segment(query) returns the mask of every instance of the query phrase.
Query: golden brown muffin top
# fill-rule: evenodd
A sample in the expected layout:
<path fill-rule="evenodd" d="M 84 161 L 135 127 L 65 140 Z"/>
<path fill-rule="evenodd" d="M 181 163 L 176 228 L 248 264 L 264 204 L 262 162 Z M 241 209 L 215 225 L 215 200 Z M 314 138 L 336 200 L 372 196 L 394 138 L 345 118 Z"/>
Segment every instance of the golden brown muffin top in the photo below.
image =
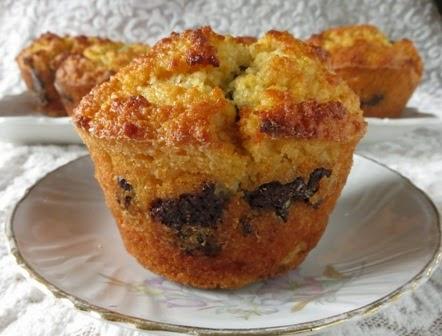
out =
<path fill-rule="evenodd" d="M 114 71 L 127 64 L 136 56 L 148 50 L 148 46 L 140 44 L 126 44 L 99 37 L 90 37 L 81 35 L 77 36 L 61 36 L 48 32 L 35 39 L 31 44 L 20 52 L 18 58 L 37 57 L 44 59 L 49 68 L 55 71 L 63 60 L 71 54 L 81 55 L 92 61 L 98 66 L 102 66 Z"/>
<path fill-rule="evenodd" d="M 342 67 L 354 66 L 365 67 L 392 67 L 413 66 L 418 74 L 422 74 L 422 63 L 418 53 L 412 41 L 405 39 L 394 41 L 390 41 L 387 36 L 373 25 L 359 25 L 343 26 L 329 29 L 311 37 L 306 41 L 315 46 L 320 47 L 327 51 L 331 57 L 332 67 L 336 69 Z"/>
<path fill-rule="evenodd" d="M 240 152 L 243 141 L 255 143 L 275 139 L 316 140 L 347 143 L 359 139 L 363 134 L 365 126 L 357 97 L 344 82 L 334 75 L 321 60 L 322 55 L 317 48 L 305 44 L 286 32 L 270 31 L 258 40 L 251 38 L 223 36 L 212 31 L 210 26 L 172 34 L 159 42 L 144 56 L 137 59 L 119 72 L 107 82 L 95 88 L 82 101 L 73 114 L 77 126 L 97 137 L 154 143 L 158 145 L 167 144 L 179 145 L 184 144 L 211 145 L 219 147 L 233 146 Z"/>
<path fill-rule="evenodd" d="M 104 43 L 94 44 L 84 50 L 82 55 L 87 59 L 93 61 L 97 65 L 113 71 L 118 71 L 122 67 L 126 65 L 136 57 L 145 53 L 150 49 L 147 45 L 139 44 L 126 44 L 119 42 L 108 42 Z"/>

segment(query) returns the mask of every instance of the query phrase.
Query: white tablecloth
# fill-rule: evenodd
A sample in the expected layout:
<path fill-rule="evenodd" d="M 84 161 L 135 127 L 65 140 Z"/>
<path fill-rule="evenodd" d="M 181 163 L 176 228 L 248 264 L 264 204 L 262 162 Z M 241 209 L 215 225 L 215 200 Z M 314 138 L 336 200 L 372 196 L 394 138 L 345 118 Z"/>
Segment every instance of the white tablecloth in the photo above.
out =
<path fill-rule="evenodd" d="M 150 1 L 145 3 L 134 1 L 111 2 L 101 1 L 36 1 L 29 4 L 21 1 L 1 1 L 0 9 L 0 96 L 23 90 L 13 58 L 28 40 L 43 32 L 97 34 L 116 39 L 152 42 L 174 30 L 209 23 L 221 32 L 229 31 L 235 34 L 254 35 L 272 28 L 287 29 L 302 37 L 330 25 L 358 22 L 371 22 L 379 25 L 394 38 L 407 36 L 415 40 L 424 57 L 426 66 L 425 80 L 418 92 L 429 99 L 418 99 L 419 106 L 433 108 L 441 101 L 442 28 L 439 15 L 431 1 L 298 1 L 256 1 L 244 2 L 237 0 L 212 2 L 196 1 Z M 27 188 L 47 172 L 85 153 L 82 146 L 26 146 L 0 143 L 0 334 L 6 336 L 15 335 L 67 335 L 86 336 L 139 335 L 139 332 L 122 328 L 93 318 L 77 311 L 68 304 L 43 293 L 22 276 L 8 252 L 3 231 L 7 213 Z M 350 321 L 324 331 L 322 335 L 376 335 L 425 336 L 442 335 L 442 271 L 439 267 L 430 280 L 413 293 L 405 295 L 397 301 L 373 315 L 357 321 Z M 422 129 L 388 143 L 360 147 L 359 152 L 376 159 L 401 172 L 429 194 L 440 211 L 442 210 L 442 130 Z"/>

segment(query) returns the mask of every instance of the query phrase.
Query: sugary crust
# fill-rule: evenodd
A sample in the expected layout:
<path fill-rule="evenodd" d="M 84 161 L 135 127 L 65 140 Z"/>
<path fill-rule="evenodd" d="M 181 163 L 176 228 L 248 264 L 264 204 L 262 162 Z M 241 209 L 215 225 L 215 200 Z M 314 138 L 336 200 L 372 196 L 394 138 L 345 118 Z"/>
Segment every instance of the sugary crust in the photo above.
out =
<path fill-rule="evenodd" d="M 385 35 L 376 27 L 368 25 L 356 25 L 333 28 L 311 37 L 307 42 L 314 46 L 322 48 L 328 53 L 330 65 L 341 77 L 345 79 L 352 89 L 357 93 L 361 100 L 361 106 L 365 116 L 380 117 L 398 117 L 421 79 L 423 70 L 422 61 L 412 41 L 405 39 L 390 42 Z"/>
<path fill-rule="evenodd" d="M 108 79 L 109 75 L 128 63 L 135 57 L 148 50 L 148 46 L 138 45 L 126 45 L 103 38 L 82 36 L 66 36 L 62 37 L 51 33 L 45 33 L 35 40 L 27 47 L 22 50 L 16 59 L 20 69 L 22 77 L 28 89 L 39 97 L 41 106 L 44 112 L 51 116 L 63 116 L 71 112 L 73 107 L 77 105 L 82 96 L 90 91 L 92 87 Z"/>
<path fill-rule="evenodd" d="M 352 120 L 351 116 L 340 101 L 332 101 L 323 103 L 319 103 L 314 100 L 310 100 L 297 103 L 293 101 L 292 97 L 285 92 L 283 93 L 277 91 L 273 92 L 269 90 L 268 93 L 273 95 L 275 103 L 271 109 L 262 112 L 262 119 L 260 129 L 262 133 L 266 133 L 273 137 L 294 137 L 300 139 L 311 139 L 341 141 L 345 141 L 352 134 L 360 132 L 363 125 L 356 120 Z"/>
<path fill-rule="evenodd" d="M 207 27 L 196 30 L 190 30 L 180 34 L 175 33 L 156 44 L 149 53 L 121 71 L 107 83 L 98 88 L 85 97 L 77 111 L 77 115 L 91 119 L 88 130 L 97 137 L 112 138 L 128 137 L 123 130 L 128 119 L 114 112 L 117 105 L 141 96 L 152 104 L 143 107 L 143 112 L 129 115 L 131 124 L 145 131 L 143 137 L 137 136 L 137 140 L 149 141 L 160 138 L 167 143 L 206 143 L 221 146 L 225 141 L 236 142 L 236 136 L 229 134 L 229 128 L 234 127 L 235 121 L 234 110 L 238 109 L 241 118 L 246 122 L 256 117 L 262 120 L 268 119 L 270 109 L 275 119 L 284 120 L 283 113 L 296 114 L 306 110 L 293 108 L 320 96 L 321 102 L 313 106 L 331 107 L 340 106 L 339 123 L 323 122 L 323 118 L 316 118 L 309 125 L 310 132 L 309 139 L 327 136 L 330 140 L 347 141 L 360 137 L 365 126 L 359 117 L 358 102 L 345 84 L 327 70 L 316 50 L 307 46 L 287 33 L 272 31 L 256 42 L 218 35 Z M 249 131 L 261 137 L 266 134 L 258 128 Z M 292 133 L 292 137 L 303 138 L 306 132 Z M 319 92 L 318 82 L 328 89 Z M 354 127 L 340 127 L 349 121 Z M 258 63 L 268 59 L 263 67 Z M 319 113 L 324 117 L 328 113 Z M 227 56 L 225 50 L 231 51 Z"/>
<path fill-rule="evenodd" d="M 172 35 L 158 43 L 145 56 L 137 59 L 106 82 L 93 89 L 74 111 L 74 119 L 79 133 L 88 147 L 96 168 L 96 176 L 104 191 L 107 204 L 115 217 L 127 249 L 142 265 L 175 281 L 203 288 L 235 288 L 285 271 L 298 265 L 316 244 L 323 232 L 329 215 L 343 187 L 351 165 L 354 148 L 366 129 L 358 99 L 345 83 L 329 71 L 316 50 L 295 39 L 287 33 L 272 31 L 257 41 L 218 35 L 208 27 Z M 266 120 L 271 120 L 272 127 L 265 127 Z"/>

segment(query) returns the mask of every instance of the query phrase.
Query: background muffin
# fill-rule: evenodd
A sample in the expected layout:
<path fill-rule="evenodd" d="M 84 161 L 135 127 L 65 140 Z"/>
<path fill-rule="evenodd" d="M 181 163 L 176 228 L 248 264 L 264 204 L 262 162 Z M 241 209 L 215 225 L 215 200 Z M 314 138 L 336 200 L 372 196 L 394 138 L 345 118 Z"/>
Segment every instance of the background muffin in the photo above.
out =
<path fill-rule="evenodd" d="M 194 286 L 206 288 L 234 288 L 283 272 L 298 265 L 316 244 L 324 230 L 330 213 L 341 191 L 351 166 L 353 150 L 366 129 L 358 98 L 346 84 L 328 70 L 321 61 L 316 49 L 308 46 L 284 32 L 271 31 L 259 40 L 218 35 L 208 27 L 172 35 L 160 41 L 143 58 L 139 58 L 88 94 L 74 111 L 74 119 L 79 133 L 88 147 L 95 165 L 96 176 L 104 192 L 106 201 L 116 219 L 126 247 L 144 266 L 173 280 Z"/>
<path fill-rule="evenodd" d="M 312 45 L 323 48 L 330 56 L 330 62 L 333 69 L 346 80 L 350 87 L 359 95 L 361 102 L 361 107 L 367 117 L 398 117 L 421 79 L 423 68 L 421 59 L 414 45 L 410 40 L 404 39 L 397 41 L 391 41 L 376 27 L 368 25 L 355 25 L 329 29 L 317 35 L 313 35 L 308 41 Z"/>
<path fill-rule="evenodd" d="M 94 44 L 88 47 L 80 54 L 74 54 L 70 55 L 63 60 L 57 69 L 55 76 L 55 81 L 54 85 L 59 95 L 67 114 L 71 114 L 74 107 L 77 106 L 83 96 L 87 94 L 94 86 L 108 80 L 110 76 L 114 74 L 122 67 L 126 65 L 136 57 L 146 53 L 149 49 L 147 45 L 137 44 L 126 44 L 108 41 L 108 42 Z"/>
<path fill-rule="evenodd" d="M 20 69 L 22 77 L 27 87 L 38 96 L 44 112 L 51 116 L 65 116 L 66 112 L 59 94 L 54 85 L 57 70 L 64 61 L 72 56 L 77 60 L 84 60 L 76 62 L 69 59 L 58 76 L 60 89 L 64 94 L 64 89 L 71 94 L 63 98 L 68 109 L 72 109 L 72 104 L 79 101 L 79 93 L 74 90 L 78 87 L 84 94 L 86 87 L 90 88 L 108 78 L 110 73 L 120 66 L 125 65 L 138 53 L 146 51 L 148 47 L 138 45 L 130 46 L 97 37 L 75 36 L 67 36 L 63 37 L 50 33 L 46 33 L 36 39 L 27 47 L 22 50 L 16 59 Z M 122 56 L 116 55 L 116 51 L 122 51 Z"/>

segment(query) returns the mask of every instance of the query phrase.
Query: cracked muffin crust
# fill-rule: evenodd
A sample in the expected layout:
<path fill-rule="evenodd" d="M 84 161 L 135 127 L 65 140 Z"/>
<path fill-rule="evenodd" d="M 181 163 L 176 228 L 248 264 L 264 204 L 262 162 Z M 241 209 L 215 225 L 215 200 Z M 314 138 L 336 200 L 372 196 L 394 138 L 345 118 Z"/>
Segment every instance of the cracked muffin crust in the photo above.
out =
<path fill-rule="evenodd" d="M 51 116 L 63 116 L 72 111 L 73 107 L 77 105 L 83 96 L 89 92 L 94 86 L 106 80 L 116 71 L 123 66 L 128 64 L 135 57 L 147 51 L 149 47 L 139 44 L 127 45 L 98 37 L 76 36 L 66 36 L 62 37 L 52 33 L 45 33 L 35 40 L 27 47 L 22 50 L 16 59 L 20 69 L 22 77 L 28 89 L 37 96 L 44 112 Z"/>
<path fill-rule="evenodd" d="M 407 102 L 419 83 L 422 76 L 423 68 L 422 61 L 412 41 L 405 39 L 397 41 L 390 41 L 376 26 L 366 25 L 355 25 L 332 28 L 311 37 L 307 42 L 313 46 L 322 48 L 329 56 L 330 65 L 348 84 L 361 99 L 361 107 L 366 117 L 399 117 Z"/>
<path fill-rule="evenodd" d="M 318 50 L 303 43 L 285 32 L 270 31 L 259 39 L 218 35 L 208 27 L 172 34 L 159 42 L 144 56 L 135 60 L 108 81 L 93 89 L 74 111 L 74 120 L 78 131 L 88 148 L 95 164 L 96 176 L 104 192 L 106 201 L 116 219 L 126 247 L 144 266 L 175 281 L 202 288 L 234 288 L 284 272 L 300 264 L 319 239 L 350 170 L 354 148 L 366 130 L 357 96 L 345 83 L 327 69 Z"/>

